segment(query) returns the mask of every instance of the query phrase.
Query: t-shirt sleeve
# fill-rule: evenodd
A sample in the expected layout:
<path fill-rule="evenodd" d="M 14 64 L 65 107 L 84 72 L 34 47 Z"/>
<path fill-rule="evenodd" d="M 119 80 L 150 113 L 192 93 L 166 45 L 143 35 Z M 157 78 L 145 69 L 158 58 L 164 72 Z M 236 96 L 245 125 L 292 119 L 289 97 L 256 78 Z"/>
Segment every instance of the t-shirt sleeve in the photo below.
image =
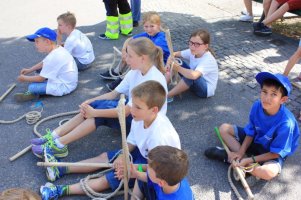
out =
<path fill-rule="evenodd" d="M 59 62 L 58 64 L 59 59 L 55 59 L 55 56 L 57 56 L 53 54 L 49 54 L 49 55 L 45 57 L 46 58 L 42 61 L 43 63 L 43 65 L 41 71 L 39 75 L 45 78 L 49 79 L 53 79 L 58 76 L 58 74 L 59 70 L 57 68 L 59 67 L 54 68 L 54 66 L 59 66 Z M 53 70 L 56 69 L 58 70 Z"/>
<path fill-rule="evenodd" d="M 254 115 L 255 117 L 256 103 L 254 103 L 252 107 L 251 111 L 249 115 L 249 120 L 248 124 L 244 127 L 244 130 L 247 136 L 254 137 L 255 133 L 255 127 L 253 119 Z"/>
<path fill-rule="evenodd" d="M 195 69 L 196 70 L 202 73 L 203 76 L 207 76 L 206 75 L 214 72 L 217 71 L 217 65 L 216 61 L 213 56 L 212 56 L 210 52 L 208 52 L 204 55 L 204 58 L 200 60 L 200 61 L 197 65 Z"/>
<path fill-rule="evenodd" d="M 187 60 L 191 60 L 190 59 L 191 52 L 190 49 L 186 49 L 186 50 L 181 51 L 181 57 Z"/>
<path fill-rule="evenodd" d="M 132 71 L 129 71 L 126 75 L 122 81 L 115 89 L 118 93 L 121 93 L 127 95 L 129 94 L 130 84 L 130 82 Z"/>

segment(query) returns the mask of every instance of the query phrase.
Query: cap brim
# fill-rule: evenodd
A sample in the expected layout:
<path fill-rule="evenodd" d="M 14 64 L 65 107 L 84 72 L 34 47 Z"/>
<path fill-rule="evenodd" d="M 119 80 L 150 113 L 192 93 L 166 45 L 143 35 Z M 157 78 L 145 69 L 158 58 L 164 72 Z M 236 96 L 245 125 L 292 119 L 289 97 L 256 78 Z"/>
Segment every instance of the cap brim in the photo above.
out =
<path fill-rule="evenodd" d="M 30 42 L 34 42 L 34 39 L 40 37 L 38 35 L 34 34 L 26 36 L 27 40 L 32 41 Z"/>
<path fill-rule="evenodd" d="M 257 74 L 255 78 L 256 78 L 257 81 L 261 86 L 262 84 L 264 81 L 264 80 L 268 79 L 272 79 L 276 80 L 281 83 L 281 79 L 280 81 L 276 76 L 271 73 L 267 72 L 261 72 Z"/>

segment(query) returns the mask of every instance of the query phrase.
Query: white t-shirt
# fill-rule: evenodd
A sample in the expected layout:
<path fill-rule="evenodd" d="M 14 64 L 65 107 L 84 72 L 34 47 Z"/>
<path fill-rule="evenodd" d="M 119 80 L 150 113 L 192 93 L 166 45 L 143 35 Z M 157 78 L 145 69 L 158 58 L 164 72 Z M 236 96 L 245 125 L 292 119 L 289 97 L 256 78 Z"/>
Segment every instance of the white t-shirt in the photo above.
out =
<path fill-rule="evenodd" d="M 218 66 L 216 60 L 210 52 L 208 51 L 205 53 L 199 58 L 195 58 L 195 56 L 191 54 L 191 53 L 190 49 L 186 49 L 188 50 L 181 51 L 181 57 L 190 61 L 189 65 L 191 70 L 196 70 L 202 73 L 202 77 L 203 76 L 207 83 L 207 97 L 209 97 L 214 95 L 218 80 Z"/>
<path fill-rule="evenodd" d="M 149 127 L 145 129 L 144 126 L 144 121 L 138 121 L 132 120 L 131 130 L 127 138 L 127 142 L 135 146 L 137 146 L 142 156 L 147 159 L 149 151 L 158 146 L 163 145 L 171 146 L 176 148 L 181 149 L 181 146 L 179 136 L 168 118 L 164 115 L 158 113 L 157 117 Z"/>
<path fill-rule="evenodd" d="M 39 75 L 47 79 L 48 79 L 46 89 L 46 94 L 57 96 L 61 96 L 69 93 L 73 91 L 77 87 L 78 77 L 78 70 L 75 62 L 73 58 L 67 50 L 60 46 L 53 50 L 45 57 L 43 61 L 43 67 Z"/>
<path fill-rule="evenodd" d="M 165 78 L 163 74 L 154 66 L 152 66 L 145 75 L 142 75 L 141 71 L 137 70 L 130 70 L 126 75 L 123 80 L 115 89 L 118 93 L 121 93 L 127 95 L 129 100 L 128 105 L 132 107 L 132 102 L 131 93 L 132 89 L 142 83 L 149 80 L 153 80 L 159 82 L 164 88 L 167 94 L 167 92 L 168 92 L 166 79 Z M 167 110 L 167 102 L 166 100 L 160 111 L 160 113 L 166 114 Z"/>
<path fill-rule="evenodd" d="M 85 64 L 89 64 L 93 62 L 95 58 L 95 57 L 92 45 L 90 41 L 87 36 L 80 31 L 76 29 L 74 29 L 71 33 L 66 39 L 64 46 L 73 57 L 77 58 L 80 63 Z"/>

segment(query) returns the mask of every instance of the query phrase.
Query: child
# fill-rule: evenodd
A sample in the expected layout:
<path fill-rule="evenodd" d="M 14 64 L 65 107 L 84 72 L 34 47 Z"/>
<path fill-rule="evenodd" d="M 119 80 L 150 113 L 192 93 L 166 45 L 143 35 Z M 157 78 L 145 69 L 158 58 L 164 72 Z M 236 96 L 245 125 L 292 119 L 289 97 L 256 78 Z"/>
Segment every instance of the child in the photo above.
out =
<path fill-rule="evenodd" d="M 123 93 L 127 95 L 129 100 L 128 104 L 126 105 L 127 125 L 128 130 L 130 129 L 132 117 L 130 114 L 130 108 L 132 104 L 131 93 L 132 89 L 139 84 L 148 80 L 157 80 L 165 89 L 167 92 L 167 84 L 164 76 L 162 73 L 163 67 L 162 50 L 154 45 L 148 38 L 140 38 L 139 39 L 131 40 L 127 48 L 127 56 L 126 60 L 132 69 L 125 77 L 119 86 L 113 91 L 97 97 L 87 100 L 81 104 L 81 112 L 66 123 L 55 129 L 52 133 L 48 134 L 42 138 L 38 138 L 31 141 L 34 146 L 32 147 L 33 153 L 39 157 L 43 154 L 43 150 L 47 145 L 51 149 L 56 157 L 64 157 L 68 155 L 67 144 L 77 140 L 87 135 L 96 130 L 97 127 L 103 125 L 120 130 L 119 122 L 117 118 L 118 116 L 116 108 L 118 101 L 119 94 Z M 165 102 L 160 112 L 166 115 L 167 107 L 167 103 Z"/>
<path fill-rule="evenodd" d="M 154 148 L 161 145 L 169 145 L 180 149 L 181 148 L 178 134 L 167 117 L 163 114 L 159 113 L 159 111 L 166 101 L 166 91 L 162 85 L 155 81 L 147 81 L 135 87 L 132 91 L 132 103 L 131 112 L 133 119 L 130 133 L 127 138 L 128 147 L 133 159 L 134 164 L 135 163 L 147 164 L 148 153 Z M 116 174 L 112 171 L 108 173 L 104 176 L 96 179 L 90 179 L 87 183 L 93 190 L 100 192 L 109 188 L 115 190 L 119 185 L 120 181 L 115 176 L 120 174 L 120 165 L 123 165 L 122 156 L 119 155 L 114 161 L 114 165 L 116 168 Z M 49 199 L 66 195 L 81 195 L 85 194 L 79 183 L 71 185 L 58 185 L 56 186 L 50 183 L 48 183 L 40 189 L 43 199 Z M 68 172 L 69 173 L 85 173 L 92 172 L 99 169 L 94 167 L 47 167 L 47 175 L 52 182 Z M 115 158 L 118 151 L 110 151 L 93 158 L 88 159 L 80 162 L 99 163 L 108 162 Z M 45 154 L 50 160 L 55 161 L 55 157 L 50 153 Z M 133 178 L 129 183 L 130 188 L 135 184 Z"/>
<path fill-rule="evenodd" d="M 193 32 L 190 37 L 189 42 L 189 49 L 182 51 L 175 52 L 174 55 L 176 57 L 180 57 L 189 60 L 189 66 L 185 65 L 181 66 L 176 63 L 173 64 L 173 70 L 177 71 L 181 76 L 182 78 L 178 84 L 168 93 L 168 97 L 171 99 L 175 96 L 189 89 L 190 89 L 198 96 L 202 98 L 210 97 L 214 95 L 218 79 L 218 67 L 217 63 L 210 50 L 210 36 L 208 31 L 201 29 Z M 167 63 L 167 67 L 170 69 L 172 62 L 170 58 Z"/>
<path fill-rule="evenodd" d="M 106 18 L 106 31 L 104 34 L 100 34 L 98 38 L 106 40 L 111 40 L 118 39 L 119 37 L 119 32 L 124 35 L 129 36 L 127 35 L 132 35 L 133 23 L 132 14 L 130 6 L 127 0 L 103 0 L 104 4 L 105 4 L 107 20 Z M 119 29 L 119 20 L 120 22 L 120 32 Z"/>
<path fill-rule="evenodd" d="M 79 71 L 85 70 L 91 66 L 90 64 L 94 61 L 95 58 L 93 48 L 91 43 L 87 36 L 80 31 L 76 29 L 75 30 L 76 24 L 76 19 L 73 13 L 67 12 L 68 13 L 61 14 L 57 19 L 58 25 L 58 29 L 57 44 L 59 45 L 63 45 L 74 58 L 76 62 Z M 67 36 L 66 40 L 64 44 L 62 42 L 62 35 L 66 35 Z"/>
<path fill-rule="evenodd" d="M 133 177 L 137 178 L 135 184 L 133 191 L 132 200 L 135 200 L 134 195 L 140 199 L 155 200 L 165 200 L 169 199 L 176 200 L 193 200 L 194 198 L 190 187 L 188 181 L 184 177 L 187 175 L 189 162 L 187 154 L 183 151 L 174 147 L 168 146 L 158 146 L 149 151 L 148 158 L 147 173 L 143 172 L 138 172 L 134 166 L 131 171 Z"/>
<path fill-rule="evenodd" d="M 232 162 L 234 159 L 238 161 L 237 166 L 244 167 L 250 166 L 254 163 L 258 163 L 261 165 L 256 165 L 250 173 L 259 178 L 266 180 L 270 180 L 280 174 L 283 164 L 287 157 L 293 154 L 298 146 L 299 138 L 299 128 L 294 116 L 284 105 L 288 98 L 292 89 L 292 87 L 287 77 L 280 74 L 272 74 L 268 72 L 262 72 L 256 75 L 257 82 L 261 85 L 261 90 L 260 99 L 254 103 L 249 116 L 249 123 L 243 128 L 228 124 L 223 124 L 219 129 L 222 137 L 224 141 L 229 148 L 231 152 L 228 156 L 228 162 Z M 208 158 L 222 160 L 227 160 L 227 153 L 219 148 L 210 148 L 205 151 L 205 154 Z"/>
<path fill-rule="evenodd" d="M 32 35 L 28 35 L 27 38 L 30 41 L 35 42 L 35 45 L 38 51 L 42 53 L 48 53 L 44 60 L 28 69 L 22 69 L 17 79 L 21 82 L 31 82 L 28 88 L 28 91 L 24 93 L 19 93 L 15 94 L 15 99 L 19 102 L 24 101 L 28 101 L 36 98 L 40 95 L 45 95 L 62 96 L 70 93 L 76 89 L 78 80 L 78 71 L 74 60 L 67 50 L 62 47 L 57 46 L 55 41 L 57 36 L 56 32 L 46 27 L 38 30 Z M 41 70 L 39 75 L 30 76 L 26 75 L 37 70 Z"/>
<path fill-rule="evenodd" d="M 298 63 L 299 59 L 300 61 L 301 55 L 301 40 L 300 38 L 299 45 L 299 46 L 295 53 L 291 56 L 289 60 L 283 73 L 286 76 L 288 76 L 289 73 L 296 63 Z M 300 80 L 301 80 L 301 72 L 297 78 Z"/>
<path fill-rule="evenodd" d="M 165 32 L 161 31 L 161 22 L 159 14 L 156 12 L 150 11 L 152 12 L 148 12 L 143 15 L 143 27 L 145 32 L 143 32 L 132 37 L 127 39 L 124 43 L 122 50 L 122 59 L 121 68 L 125 68 L 126 66 L 125 58 L 126 52 L 126 48 L 128 44 L 129 41 L 133 38 L 136 39 L 136 38 L 145 37 L 150 39 L 156 46 L 160 47 L 163 51 L 163 60 L 165 64 L 170 54 L 168 46 L 166 39 Z M 123 79 L 119 78 L 118 79 L 108 84 L 107 85 L 108 89 L 111 91 L 115 89 Z M 112 78 L 109 71 L 100 74 L 101 77 L 105 79 L 112 79 Z M 119 72 L 113 72 L 113 75 L 117 76 Z M 121 71 L 123 70 L 121 69 L 117 69 Z"/>

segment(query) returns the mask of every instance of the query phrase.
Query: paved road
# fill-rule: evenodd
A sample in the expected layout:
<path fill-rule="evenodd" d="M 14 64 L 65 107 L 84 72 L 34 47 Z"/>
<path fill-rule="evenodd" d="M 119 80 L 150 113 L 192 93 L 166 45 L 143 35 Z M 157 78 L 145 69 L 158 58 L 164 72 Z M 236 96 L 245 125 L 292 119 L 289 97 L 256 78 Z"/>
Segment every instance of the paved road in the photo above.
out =
<path fill-rule="evenodd" d="M 227 166 L 220 163 L 208 160 L 204 157 L 203 152 L 208 146 L 220 145 L 214 135 L 213 128 L 224 122 L 235 123 L 242 126 L 247 122 L 248 113 L 253 101 L 258 98 L 259 87 L 254 81 L 255 74 L 260 71 L 282 72 L 287 60 L 297 47 L 298 41 L 274 34 L 270 37 L 264 38 L 255 37 L 251 32 L 251 24 L 238 22 L 238 16 L 242 7 L 242 2 L 234 0 L 220 0 L 184 1 L 177 0 L 171 1 L 148 1 L 142 0 L 142 11 L 157 10 L 161 15 L 164 23 L 170 28 L 175 50 L 187 48 L 188 37 L 193 30 L 200 27 L 209 29 L 212 36 L 212 46 L 216 53 L 220 70 L 220 78 L 217 90 L 216 96 L 208 99 L 199 99 L 190 93 L 186 93 L 182 98 L 177 98 L 169 107 L 168 115 L 179 133 L 181 138 L 183 148 L 190 156 L 190 171 L 188 177 L 195 195 L 196 199 L 235 199 L 226 178 Z M 100 79 L 97 74 L 109 67 L 113 57 L 112 45 L 121 48 L 125 36 L 117 41 L 103 41 L 98 39 L 97 35 L 103 32 L 105 27 L 105 10 L 102 2 L 93 0 L 63 1 L 54 0 L 50 2 L 34 0 L 23 2 L 12 0 L 0 2 L 0 16 L 1 20 L 0 33 L 0 94 L 4 93 L 9 86 L 14 83 L 20 68 L 31 66 L 41 60 L 45 55 L 36 53 L 33 44 L 26 41 L 23 36 L 31 33 L 42 26 L 56 27 L 56 17 L 67 10 L 75 12 L 78 20 L 78 28 L 89 36 L 93 44 L 97 58 L 93 68 L 81 73 L 79 87 L 74 93 L 60 98 L 50 97 L 41 99 L 44 105 L 43 117 L 62 112 L 76 110 L 79 104 L 86 99 L 106 92 L 105 81 Z M 33 126 L 28 126 L 24 120 L 11 125 L 0 125 L 1 138 L 0 143 L 0 176 L 1 180 L 0 191 L 13 187 L 25 187 L 30 188 L 37 192 L 40 185 L 46 182 L 45 171 L 34 164 L 39 160 L 30 153 L 11 163 L 7 158 L 29 144 L 29 140 L 34 137 L 32 133 Z M 257 199 L 297 199 L 301 196 L 300 185 L 300 150 L 296 154 L 287 160 L 282 174 L 271 182 L 248 180 L 253 183 L 252 189 Z M 96 155 L 103 151 L 120 147 L 120 134 L 102 126 L 94 133 L 79 141 L 69 145 L 70 155 L 63 161 L 76 161 Z M 26 84 L 18 84 L 16 89 L 0 104 L 1 110 L 0 119 L 13 119 L 32 109 L 33 102 L 18 104 L 13 99 L 13 93 L 26 91 Z M 297 115 L 301 106 L 300 90 L 294 89 L 288 106 Z M 86 176 L 81 174 L 67 176 L 57 181 L 56 184 L 72 183 Z M 43 131 L 46 127 L 55 128 L 59 119 L 44 123 L 39 130 Z M 261 4 L 255 4 L 256 9 L 260 14 Z M 70 197 L 65 199 L 88 199 L 84 196 L 79 198 Z M 241 186 L 237 184 L 240 192 L 246 197 Z M 133 33 L 139 33 L 143 27 L 139 27 Z M 294 69 L 292 76 L 296 76 L 298 69 Z"/>

